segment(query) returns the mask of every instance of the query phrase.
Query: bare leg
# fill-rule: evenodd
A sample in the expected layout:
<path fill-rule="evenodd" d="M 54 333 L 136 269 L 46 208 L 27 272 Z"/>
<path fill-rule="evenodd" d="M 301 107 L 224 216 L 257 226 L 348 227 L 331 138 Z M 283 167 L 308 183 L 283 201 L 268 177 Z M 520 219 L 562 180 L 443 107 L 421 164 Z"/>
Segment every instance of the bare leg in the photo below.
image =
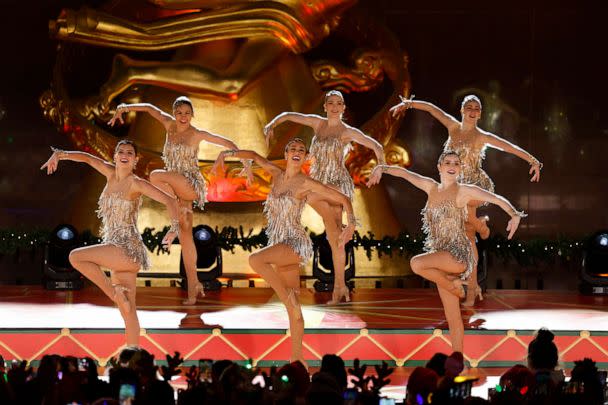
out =
<path fill-rule="evenodd" d="M 153 184 L 170 194 L 178 197 L 180 201 L 180 215 L 179 219 L 181 252 L 184 263 L 188 288 L 188 299 L 182 302 L 186 305 L 192 305 L 196 303 L 198 295 L 204 296 L 202 285 L 198 280 L 196 266 L 197 256 L 192 234 L 193 215 L 192 212 L 192 201 L 197 197 L 192 187 L 182 175 L 164 170 L 155 170 L 150 174 L 150 179 Z"/>
<path fill-rule="evenodd" d="M 349 291 L 345 282 L 345 248 L 339 246 L 339 239 L 342 229 L 342 209 L 338 206 L 333 206 L 324 201 L 314 200 L 309 197 L 308 204 L 323 217 L 327 237 L 332 253 L 332 259 L 334 270 L 334 282 L 332 298 L 327 304 L 335 304 L 340 302 L 343 296 L 347 302 L 350 301 Z"/>
<path fill-rule="evenodd" d="M 102 244 L 73 250 L 70 254 L 70 261 L 75 268 L 99 287 L 110 299 L 116 303 L 125 323 L 125 329 L 127 345 L 139 345 L 139 324 L 136 311 L 135 290 L 135 284 L 136 276 L 140 266 L 125 254 L 124 250 L 116 246 L 105 244 Z M 111 269 L 112 273 L 111 279 L 107 277 L 101 267 Z"/>
<path fill-rule="evenodd" d="M 300 361 L 307 367 L 307 363 L 304 359 L 302 351 L 302 345 L 304 333 L 304 321 L 299 300 L 300 286 L 300 272 L 301 266 L 298 264 L 289 266 L 277 267 L 277 271 L 284 284 L 288 291 L 288 298 L 291 307 L 288 311 L 290 333 L 292 342 L 292 351 L 290 361 Z"/>
<path fill-rule="evenodd" d="M 438 291 L 444 308 L 445 315 L 448 325 L 453 351 L 463 352 L 464 328 L 460 310 L 459 301 L 456 296 L 441 287 L 438 287 Z"/>
<path fill-rule="evenodd" d="M 136 278 L 137 272 L 129 271 L 112 271 L 112 279 L 113 283 L 126 287 L 125 296 L 126 294 L 129 304 L 128 306 L 119 306 L 120 312 L 125 324 L 125 328 L 126 344 L 129 346 L 139 346 L 140 330 L 140 325 L 136 310 Z"/>
<path fill-rule="evenodd" d="M 426 253 L 415 256 L 411 259 L 410 264 L 413 272 L 430 281 L 434 282 L 440 287 L 459 297 L 464 298 L 464 292 L 462 286 L 463 282 L 458 278 L 448 277 L 448 275 L 457 275 L 461 273 L 465 270 L 465 264 L 457 262 L 449 252 L 441 251 L 442 252 Z"/>
<path fill-rule="evenodd" d="M 466 295 L 466 299 L 461 304 L 466 307 L 471 307 L 475 304 L 475 300 L 477 296 L 481 296 L 481 290 L 478 284 L 477 279 L 477 264 L 467 280 L 468 282 L 468 287 Z M 474 257 L 476 262 L 478 262 L 478 252 L 476 244 L 475 230 L 471 224 L 468 221 L 465 225 L 465 229 L 466 235 L 469 240 L 470 241 Z"/>

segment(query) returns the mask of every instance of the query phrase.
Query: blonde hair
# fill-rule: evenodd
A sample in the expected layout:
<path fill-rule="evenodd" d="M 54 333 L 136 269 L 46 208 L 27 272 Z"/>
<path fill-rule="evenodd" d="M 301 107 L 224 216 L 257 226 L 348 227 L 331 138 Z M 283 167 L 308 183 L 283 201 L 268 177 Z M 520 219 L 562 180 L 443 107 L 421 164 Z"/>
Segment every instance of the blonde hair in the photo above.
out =
<path fill-rule="evenodd" d="M 326 103 L 330 96 L 335 96 L 339 97 L 344 103 L 344 99 L 343 95 L 340 91 L 336 90 L 329 90 L 325 95 L 324 103 L 325 101 Z"/>
<path fill-rule="evenodd" d="M 295 138 L 291 138 L 286 144 L 285 147 L 285 151 L 286 153 L 288 149 L 291 144 L 296 143 L 300 143 L 304 145 L 306 151 L 308 151 L 307 148 L 307 146 L 304 140 L 298 137 L 293 137 Z"/>

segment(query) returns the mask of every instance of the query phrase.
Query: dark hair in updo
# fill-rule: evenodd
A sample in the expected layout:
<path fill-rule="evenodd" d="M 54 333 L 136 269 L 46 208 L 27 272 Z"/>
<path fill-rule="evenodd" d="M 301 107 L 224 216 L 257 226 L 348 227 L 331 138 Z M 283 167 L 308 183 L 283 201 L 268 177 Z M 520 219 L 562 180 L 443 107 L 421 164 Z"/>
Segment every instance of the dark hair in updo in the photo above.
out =
<path fill-rule="evenodd" d="M 308 151 L 307 145 L 306 144 L 304 140 L 298 137 L 293 137 L 295 138 L 291 138 L 286 144 L 285 147 L 285 151 L 286 153 L 288 149 L 291 144 L 296 143 L 300 143 L 304 145 L 306 151 Z"/>
<path fill-rule="evenodd" d="M 115 155 L 118 151 L 120 146 L 123 145 L 128 145 L 132 146 L 134 150 L 136 155 L 138 154 L 138 148 L 134 141 L 127 139 L 121 139 L 117 144 L 115 148 Z"/>
<path fill-rule="evenodd" d="M 447 156 L 456 156 L 459 160 L 460 162 L 460 157 L 458 153 L 452 150 L 445 150 L 439 156 L 437 164 L 439 164 L 440 165 Z"/>
<path fill-rule="evenodd" d="M 184 96 L 180 96 L 174 101 L 173 106 L 173 111 L 175 111 L 179 106 L 184 105 L 188 105 L 192 111 L 194 111 L 192 102 L 191 101 L 188 97 Z"/>

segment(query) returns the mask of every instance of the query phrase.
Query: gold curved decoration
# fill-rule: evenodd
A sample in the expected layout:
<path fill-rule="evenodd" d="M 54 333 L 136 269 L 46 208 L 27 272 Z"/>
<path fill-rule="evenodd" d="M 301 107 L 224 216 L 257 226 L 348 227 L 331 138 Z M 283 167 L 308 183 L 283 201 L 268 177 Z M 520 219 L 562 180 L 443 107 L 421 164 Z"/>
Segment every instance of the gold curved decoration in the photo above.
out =
<path fill-rule="evenodd" d="M 146 23 L 137 22 L 123 19 L 107 13 L 88 8 L 77 10 L 63 10 L 58 19 L 49 23 L 50 34 L 59 39 L 94 45 L 142 51 L 154 51 L 172 49 L 205 42 L 239 38 L 270 38 L 279 40 L 282 45 L 294 52 L 301 53 L 313 47 L 330 32 L 331 26 L 336 24 L 336 20 L 332 18 L 331 13 L 339 13 L 353 1 L 333 1 L 326 2 L 335 6 L 326 10 L 325 22 L 310 18 L 306 19 L 293 6 L 303 2 L 280 2 L 276 1 L 246 2 L 210 11 L 195 11 L 167 19 Z"/>

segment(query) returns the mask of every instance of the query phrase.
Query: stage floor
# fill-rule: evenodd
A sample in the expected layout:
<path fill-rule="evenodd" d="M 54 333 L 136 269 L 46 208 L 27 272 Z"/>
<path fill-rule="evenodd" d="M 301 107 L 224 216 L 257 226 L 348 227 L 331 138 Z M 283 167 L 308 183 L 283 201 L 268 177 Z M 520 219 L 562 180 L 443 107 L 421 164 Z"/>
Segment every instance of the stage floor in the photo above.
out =
<path fill-rule="evenodd" d="M 138 312 L 142 329 L 142 345 L 162 360 L 167 352 L 180 351 L 189 365 L 201 358 L 247 360 L 263 366 L 285 362 L 289 355 L 286 313 L 271 290 L 263 288 L 229 288 L 209 293 L 194 306 L 181 306 L 184 292 L 176 288 L 160 287 L 138 287 Z M 449 338 L 440 301 L 434 289 L 361 289 L 352 294 L 352 304 L 325 305 L 331 294 L 303 289 L 301 295 L 306 328 L 305 355 L 314 366 L 325 353 L 338 353 L 349 363 L 356 357 L 373 364 L 382 361 L 401 367 L 412 367 L 424 364 L 436 351 L 450 353 Z M 523 362 L 535 330 L 545 326 L 554 332 L 562 360 L 566 366 L 583 357 L 591 357 L 603 367 L 608 366 L 608 297 L 590 297 L 571 292 L 508 290 L 490 290 L 476 307 L 462 311 L 465 322 L 465 357 L 472 367 L 504 367 Z M 0 352 L 7 359 L 26 359 L 36 362 L 45 352 L 94 357 L 102 365 L 119 352 L 124 341 L 121 318 L 111 302 L 96 288 L 88 287 L 79 292 L 47 291 L 37 286 L 1 286 Z"/>

